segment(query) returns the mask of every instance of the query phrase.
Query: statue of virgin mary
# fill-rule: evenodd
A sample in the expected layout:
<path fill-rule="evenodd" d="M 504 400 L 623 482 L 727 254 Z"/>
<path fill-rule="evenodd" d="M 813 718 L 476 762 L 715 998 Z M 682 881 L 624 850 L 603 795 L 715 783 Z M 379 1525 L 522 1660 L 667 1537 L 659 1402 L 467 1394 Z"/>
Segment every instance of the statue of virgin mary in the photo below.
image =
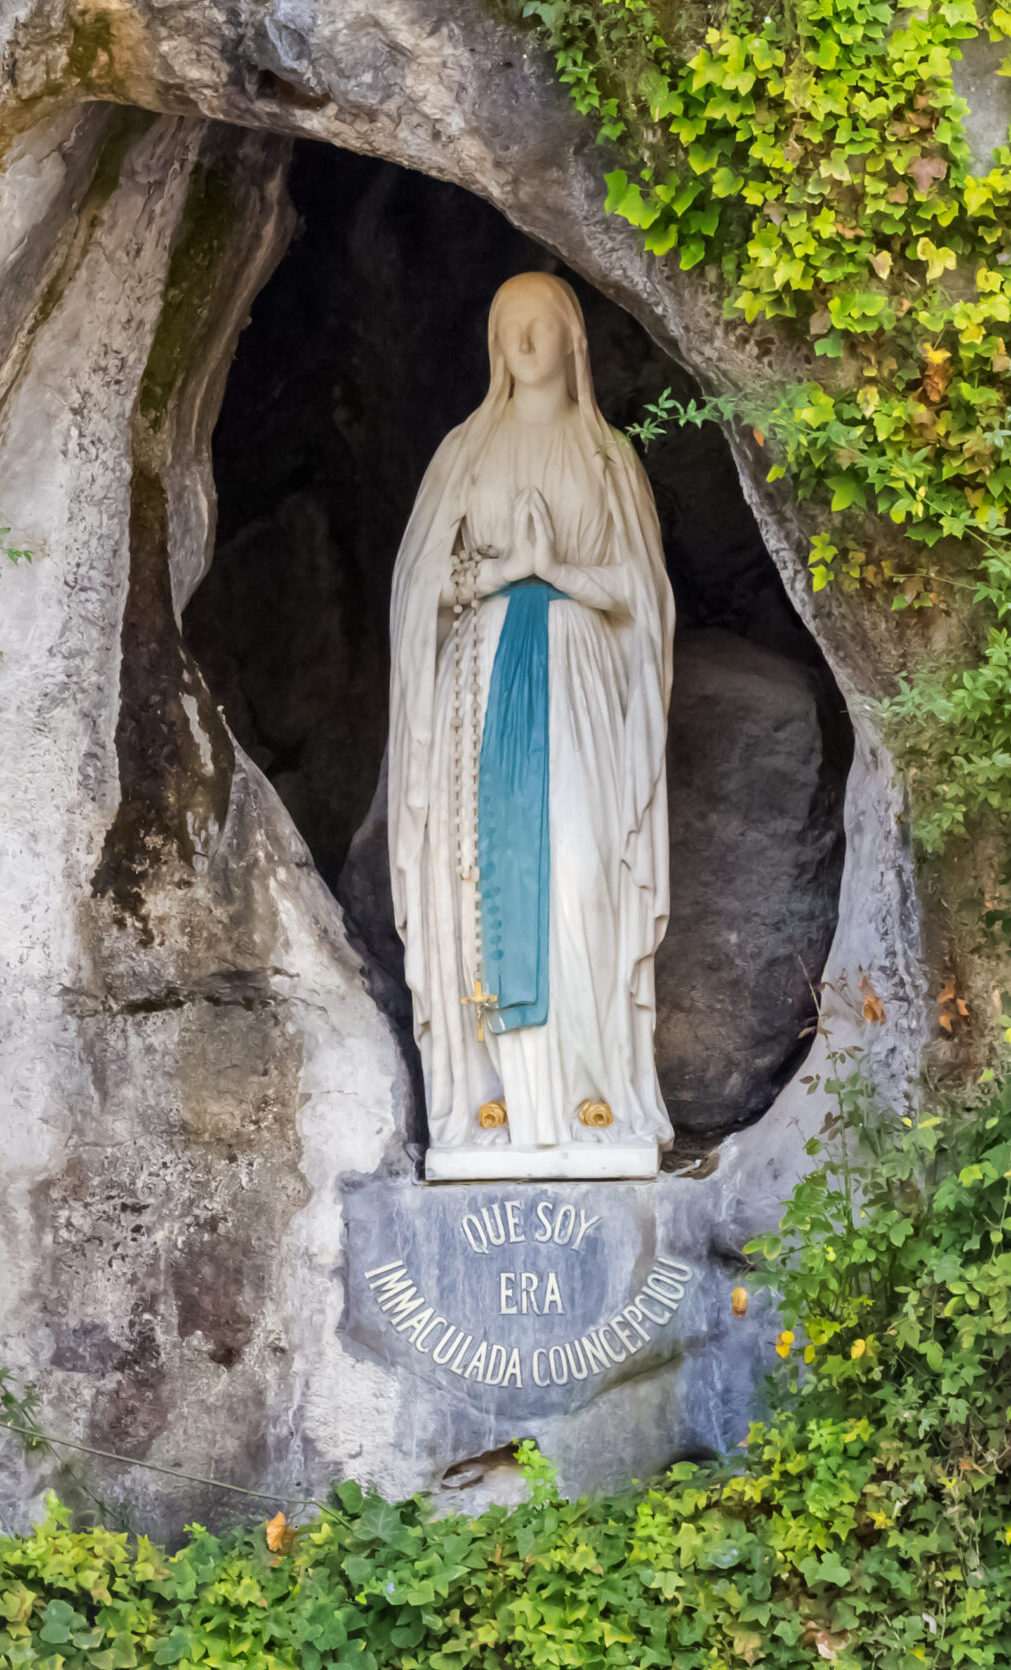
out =
<path fill-rule="evenodd" d="M 428 1179 L 650 1176 L 672 1135 L 654 1067 L 654 955 L 666 925 L 669 885 L 665 741 L 672 672 L 673 606 L 650 485 L 628 439 L 604 421 L 594 398 L 582 312 L 571 288 L 556 276 L 529 272 L 507 281 L 495 295 L 489 316 L 490 385 L 480 406 L 442 441 L 425 475 L 398 556 L 393 583 L 389 823 L 392 888 L 424 1074 L 431 1145 L 425 1165 Z"/>

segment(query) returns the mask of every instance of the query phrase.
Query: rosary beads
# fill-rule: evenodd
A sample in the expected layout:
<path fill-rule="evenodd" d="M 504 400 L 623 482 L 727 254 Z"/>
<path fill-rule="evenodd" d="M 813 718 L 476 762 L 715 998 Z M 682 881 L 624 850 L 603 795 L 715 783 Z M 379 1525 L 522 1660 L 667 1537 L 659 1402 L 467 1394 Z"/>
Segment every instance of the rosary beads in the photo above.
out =
<path fill-rule="evenodd" d="M 498 1000 L 485 990 L 479 867 L 479 792 L 482 731 L 481 692 L 481 616 L 477 586 L 477 570 L 483 552 L 468 545 L 465 522 L 453 550 L 451 567 L 455 644 L 452 720 L 457 872 L 461 882 L 473 881 L 474 993 L 461 998 L 461 1004 L 474 1007 L 478 1042 L 484 1042 L 485 1010 Z M 463 619 L 469 610 L 469 623 Z"/>

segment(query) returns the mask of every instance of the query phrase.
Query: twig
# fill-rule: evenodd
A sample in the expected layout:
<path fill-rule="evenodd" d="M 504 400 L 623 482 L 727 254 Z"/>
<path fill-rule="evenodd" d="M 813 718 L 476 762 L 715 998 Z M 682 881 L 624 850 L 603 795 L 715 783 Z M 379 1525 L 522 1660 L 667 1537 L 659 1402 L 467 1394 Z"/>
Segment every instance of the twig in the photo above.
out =
<path fill-rule="evenodd" d="M 266 1492 L 254 1490 L 204 1476 L 126 1456 L 48 1434 L 35 1427 L 24 1427 L 6 1421 L 6 1429 L 46 1444 L 70 1448 L 81 1453 L 118 1462 L 131 1467 L 140 1467 L 176 1478 L 273 1502 L 281 1501 L 314 1508 L 327 1516 L 334 1512 L 318 1500 L 275 1492 Z"/>

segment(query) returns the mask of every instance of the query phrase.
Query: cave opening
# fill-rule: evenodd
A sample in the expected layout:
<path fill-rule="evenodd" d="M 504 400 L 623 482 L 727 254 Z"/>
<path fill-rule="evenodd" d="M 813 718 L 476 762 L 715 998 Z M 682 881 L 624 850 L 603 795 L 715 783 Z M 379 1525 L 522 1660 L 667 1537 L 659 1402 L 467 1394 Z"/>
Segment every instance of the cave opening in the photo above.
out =
<path fill-rule="evenodd" d="M 442 437 L 477 405 L 487 388 L 486 321 L 492 294 L 514 272 L 555 271 L 573 283 L 585 313 L 597 399 L 610 422 L 627 427 L 666 386 L 687 400 L 696 387 L 633 319 L 474 194 L 394 165 L 302 139 L 295 143 L 288 187 L 299 219 L 292 244 L 255 303 L 231 368 L 213 445 L 218 508 L 215 560 L 185 613 L 184 632 L 236 737 L 287 806 L 324 880 L 340 901 L 374 996 L 393 1021 L 416 1086 L 415 1126 L 406 1137 L 424 1142 L 424 1117 L 399 943 L 392 922 L 381 776 L 387 721 L 389 597 L 395 555 L 424 469 Z M 794 611 L 746 503 L 726 440 L 715 426 L 673 429 L 646 453 L 678 612 L 668 761 L 671 826 L 671 921 L 657 960 L 657 1065 L 678 1140 L 670 1163 L 678 1164 L 764 1114 L 810 1047 L 818 984 L 835 928 L 844 854 L 843 799 L 853 740 L 844 702 L 817 644 Z"/>

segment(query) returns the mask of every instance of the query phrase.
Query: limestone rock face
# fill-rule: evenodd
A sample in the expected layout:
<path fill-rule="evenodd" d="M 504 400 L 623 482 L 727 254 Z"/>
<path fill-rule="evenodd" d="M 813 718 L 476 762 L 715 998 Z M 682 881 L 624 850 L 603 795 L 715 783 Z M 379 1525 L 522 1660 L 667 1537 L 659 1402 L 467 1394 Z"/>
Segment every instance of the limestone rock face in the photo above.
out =
<path fill-rule="evenodd" d="M 182 7 L 137 0 L 89 13 L 49 0 L 18 0 L 0 19 L 0 514 L 35 561 L 1 575 L 0 674 L 0 1146 L 5 1157 L 0 1239 L 0 1361 L 39 1381 L 48 1428 L 132 1459 L 284 1495 L 315 1494 L 348 1471 L 395 1495 L 482 1473 L 482 1449 L 507 1439 L 463 1381 L 446 1397 L 347 1324 L 346 1261 L 364 1245 L 353 1203 L 386 1184 L 395 1257 L 412 1170 L 409 1077 L 390 1022 L 368 987 L 362 956 L 275 789 L 234 739 L 179 623 L 214 546 L 210 436 L 239 327 L 293 227 L 284 185 L 291 136 L 320 139 L 444 178 L 477 193 L 634 315 L 686 368 L 720 383 L 749 380 L 770 350 L 725 323 L 703 281 L 644 255 L 632 230 L 603 216 L 600 154 L 543 62 L 475 0 L 441 9 L 427 0 L 348 0 L 337 8 L 274 0 Z M 730 1136 L 694 1173 L 661 1180 L 663 1211 L 610 1244 L 643 1281 L 660 1229 L 695 1272 L 673 1348 L 569 1416 L 535 1407 L 522 1426 L 560 1459 L 565 1488 L 582 1489 L 732 1441 L 750 1405 L 770 1330 L 758 1311 L 736 1332 L 725 1307 L 744 1238 L 774 1221 L 825 1106 L 791 1079 L 759 1123 Z M 850 711 L 857 747 L 847 782 L 845 863 L 822 1017 L 836 1047 L 860 1042 L 880 1086 L 898 1090 L 916 1068 L 923 1033 L 920 915 L 888 763 L 866 698 L 882 688 L 892 661 L 883 632 L 838 598 L 809 596 L 803 535 L 784 489 L 769 490 L 760 459 L 735 436 L 740 480 L 792 602 L 821 647 Z M 90 1484 L 154 1532 L 245 1514 L 217 1490 L 119 1463 L 87 1462 Z M 0 1513 L 23 1525 L 49 1483 L 74 1488 L 46 1456 L 23 1462 L 8 1436 L 0 1440 Z M 881 1026 L 862 1019 L 859 981 L 869 972 L 885 1009 Z M 804 825 L 802 773 L 788 783 L 795 828 Z M 803 922 L 811 942 L 824 931 L 823 902 Z M 825 1066 L 819 1038 L 806 1071 Z"/>
<path fill-rule="evenodd" d="M 366 993 L 337 908 L 274 792 L 234 745 L 180 636 L 171 594 L 202 568 L 209 525 L 205 455 L 224 368 L 251 293 L 287 235 L 283 143 L 175 118 L 132 120 L 125 143 L 121 112 L 96 107 L 78 116 L 73 147 L 118 174 L 100 197 L 93 172 L 77 244 L 64 249 L 47 312 L 13 375 L 0 441 L 4 509 L 34 552 L 33 566 L 4 574 L 2 799 L 4 1208 L 0 1323 L 4 1360 L 45 1379 L 48 1422 L 96 1447 L 170 1465 L 199 1457 L 198 1471 L 297 1489 L 316 1473 L 317 1444 L 331 1473 L 379 1422 L 368 1369 L 349 1361 L 338 1344 L 340 1231 L 337 1179 L 356 1166 L 404 1171 L 403 1145 L 390 1144 L 407 1087 L 390 1029 Z M 159 1474 L 111 1471 L 108 1486 L 164 1530 L 199 1512 L 221 1513 L 221 1493 L 176 1495 Z M 209 222 L 222 262 L 209 268 L 198 216 L 210 180 L 231 182 L 235 220 Z M 33 136 L 35 165 L 64 193 L 66 128 Z M 0 1484 L 3 1518 L 23 1518 L 30 1499 L 8 1453 Z M 350 1400 L 363 1408 L 361 1429 L 334 1436 L 333 1409 Z"/>

